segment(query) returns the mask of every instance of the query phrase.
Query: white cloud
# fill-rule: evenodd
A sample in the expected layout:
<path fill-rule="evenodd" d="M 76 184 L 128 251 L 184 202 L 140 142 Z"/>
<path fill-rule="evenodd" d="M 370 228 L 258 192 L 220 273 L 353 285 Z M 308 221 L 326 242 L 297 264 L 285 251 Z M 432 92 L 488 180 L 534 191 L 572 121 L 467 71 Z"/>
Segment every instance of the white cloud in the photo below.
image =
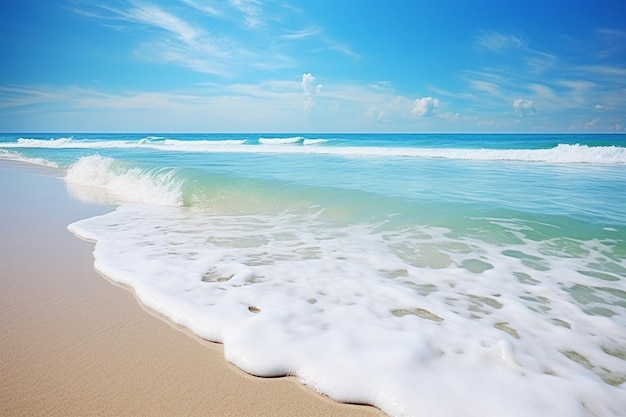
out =
<path fill-rule="evenodd" d="M 302 86 L 305 95 L 309 96 L 320 91 L 323 85 L 315 83 L 316 78 L 310 73 L 306 73 L 302 75 L 301 87 Z"/>
<path fill-rule="evenodd" d="M 286 30 L 284 35 L 280 36 L 284 39 L 293 40 L 297 40 L 309 38 L 316 36 L 321 32 L 320 28 L 314 26 L 299 30 Z"/>
<path fill-rule="evenodd" d="M 621 66 L 601 65 L 594 65 L 588 66 L 581 67 L 581 70 L 585 71 L 591 76 L 596 79 L 609 81 L 616 82 L 621 84 L 626 76 L 626 68 Z"/>
<path fill-rule="evenodd" d="M 624 50 L 626 42 L 626 31 L 606 28 L 598 29 L 597 32 L 599 34 L 603 44 L 603 48 L 598 54 L 599 58 L 603 59 L 612 57 L 620 54 Z"/>
<path fill-rule="evenodd" d="M 500 87 L 496 84 L 490 82 L 478 80 L 469 80 L 470 85 L 473 89 L 485 92 L 495 96 L 500 96 L 501 94 Z"/>
<path fill-rule="evenodd" d="M 236 127 L 242 131 L 299 131 L 301 94 L 297 92 L 298 83 L 294 81 L 276 81 L 252 85 L 223 85 L 203 87 L 192 90 L 166 91 L 127 91 L 112 93 L 106 91 L 76 87 L 57 88 L 44 86 L 36 87 L 23 86 L 6 89 L 0 86 L 0 108 L 5 107 L 0 116 L 0 124 L 24 131 L 27 126 L 39 131 L 48 129 L 69 131 L 75 129 L 106 131 L 117 129 L 132 131 L 205 131 L 214 130 L 229 131 Z"/>
<path fill-rule="evenodd" d="M 457 123 L 461 122 L 468 123 L 466 122 L 477 123 L 480 119 L 476 116 L 470 116 L 461 114 L 457 112 L 455 113 L 442 113 L 437 115 L 437 117 L 448 122 L 452 122 Z"/>
<path fill-rule="evenodd" d="M 484 31 L 481 35 L 477 36 L 477 40 L 480 45 L 488 49 L 495 51 L 502 51 L 511 48 L 519 48 L 524 47 L 524 43 L 522 39 L 514 35 L 492 31 Z"/>
<path fill-rule="evenodd" d="M 416 99 L 413 106 L 412 113 L 414 116 L 421 117 L 431 115 L 435 110 L 435 109 L 439 107 L 440 103 L 438 99 L 431 97 L 425 97 Z"/>
<path fill-rule="evenodd" d="M 190 69 L 194 71 L 218 75 L 229 75 L 241 61 L 261 63 L 265 62 L 271 57 L 258 57 L 256 53 L 239 45 L 231 39 L 213 37 L 201 27 L 155 5 L 137 3 L 125 9 L 112 7 L 105 5 L 96 5 L 88 15 L 93 18 L 136 24 L 132 29 L 146 35 L 145 40 L 137 45 L 134 51 L 135 55 L 150 61 L 173 63 Z M 208 13 L 207 4 L 202 4 L 197 0 L 185 0 L 186 4 L 197 9 L 201 7 Z M 146 29 L 156 29 L 160 32 L 156 34 Z M 77 13 L 85 14 L 79 10 Z"/>
<path fill-rule="evenodd" d="M 560 80 L 559 84 L 566 87 L 570 89 L 575 93 L 584 93 L 593 88 L 595 84 L 591 82 L 582 80 Z"/>
<path fill-rule="evenodd" d="M 143 40 L 138 42 L 133 51 L 135 55 L 148 61 L 173 64 L 201 73 L 230 77 L 253 70 L 265 70 L 269 71 L 294 66 L 294 59 L 277 48 L 266 48 L 267 43 L 262 36 L 251 39 L 247 33 L 226 34 L 215 30 L 206 30 L 209 26 L 198 17 L 198 12 L 204 14 L 204 19 L 218 19 L 224 21 L 240 20 L 246 29 L 250 29 L 264 26 L 265 15 L 261 3 L 256 0 L 232 0 L 228 2 L 220 2 L 216 0 L 181 0 L 187 8 L 178 7 L 174 9 L 145 2 L 135 1 L 121 2 L 116 5 L 93 3 L 85 3 L 85 9 L 71 9 L 74 13 L 91 18 L 100 20 L 108 27 L 115 27 L 109 22 L 114 21 L 120 30 L 137 32 Z"/>
<path fill-rule="evenodd" d="M 553 66 L 556 61 L 556 57 L 551 54 L 543 52 L 531 50 L 527 50 L 528 55 L 525 58 L 526 63 L 528 68 L 531 72 L 537 73 L 541 73 Z"/>
<path fill-rule="evenodd" d="M 372 104 L 371 103 L 369 107 L 367 110 L 366 115 L 368 119 L 372 120 L 383 121 L 385 118 L 385 114 L 383 110 L 379 109 L 376 105 Z"/>
<path fill-rule="evenodd" d="M 549 86 L 542 84 L 535 83 L 529 85 L 528 88 L 532 90 L 537 96 L 543 99 L 552 101 L 558 99 L 553 89 Z"/>
<path fill-rule="evenodd" d="M 244 15 L 245 26 L 249 28 L 256 28 L 264 25 L 263 14 L 263 10 L 261 4 L 258 0 L 230 0 L 230 4 Z"/>
<path fill-rule="evenodd" d="M 220 10 L 216 8 L 211 0 L 208 1 L 204 0 L 181 0 L 186 4 L 211 16 L 215 16 L 216 17 L 224 15 Z"/>
<path fill-rule="evenodd" d="M 565 87 L 561 95 L 563 98 L 563 108 L 588 108 L 593 102 L 597 102 L 597 100 L 602 100 L 597 94 L 596 84 L 585 80 L 561 80 L 557 82 L 559 86 Z"/>
<path fill-rule="evenodd" d="M 186 43 L 192 43 L 204 34 L 202 30 L 194 27 L 178 17 L 163 10 L 156 6 L 150 5 L 142 5 L 121 14 L 128 20 L 159 28 L 169 32 L 182 41 Z"/>
<path fill-rule="evenodd" d="M 535 112 L 534 104 L 532 100 L 527 100 L 519 98 L 513 102 L 513 105 L 514 109 L 520 116 L 525 116 Z"/>
<path fill-rule="evenodd" d="M 312 128 L 307 123 L 315 120 L 315 129 L 330 131 L 404 130 L 414 131 L 416 127 L 413 111 L 415 100 L 378 85 L 362 85 L 351 83 L 337 83 L 327 92 L 312 73 L 304 73 L 299 80 L 268 80 L 256 83 L 232 83 L 215 82 L 198 85 L 191 89 L 168 91 L 125 91 L 113 93 L 103 90 L 75 87 L 57 88 L 44 86 L 0 88 L 0 106 L 3 110 L 0 122 L 9 121 L 18 130 L 24 130 L 26 126 L 39 126 L 38 130 L 45 130 L 45 126 L 59 130 L 67 129 L 80 120 L 79 127 L 89 130 L 107 130 L 111 126 L 132 131 L 150 130 L 181 131 L 232 130 L 234 126 L 243 131 L 295 131 Z M 418 99 L 431 112 L 438 100 L 433 98 Z M 436 124 L 437 118 L 422 118 L 419 125 L 423 129 L 427 122 Z M 302 107 L 306 116 L 314 106 L 316 119 L 303 118 Z"/>
<path fill-rule="evenodd" d="M 595 127 L 598 123 L 600 119 L 598 118 L 596 118 L 590 121 L 585 124 L 585 128 L 588 129 Z"/>
<path fill-rule="evenodd" d="M 313 96 L 319 94 L 322 88 L 322 85 L 315 82 L 316 78 L 310 73 L 304 73 L 302 76 L 301 86 L 305 97 L 304 107 L 306 113 L 314 106 Z"/>

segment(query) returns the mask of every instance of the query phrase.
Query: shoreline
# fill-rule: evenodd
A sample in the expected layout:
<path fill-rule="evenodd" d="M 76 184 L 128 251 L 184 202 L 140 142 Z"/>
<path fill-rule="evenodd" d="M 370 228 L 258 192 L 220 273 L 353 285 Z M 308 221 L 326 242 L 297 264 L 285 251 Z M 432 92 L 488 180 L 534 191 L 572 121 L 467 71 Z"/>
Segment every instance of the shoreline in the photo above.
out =
<path fill-rule="evenodd" d="M 227 416 L 385 416 L 379 409 L 369 406 L 338 403 L 305 386 L 294 377 L 258 378 L 245 373 L 224 360 L 222 345 L 206 341 L 145 307 L 136 298 L 132 289 L 111 281 L 94 270 L 92 252 L 94 245 L 71 234 L 66 227 L 71 222 L 111 211 L 111 206 L 84 203 L 70 196 L 62 180 L 54 176 L 56 170 L 9 160 L 0 160 L 0 205 L 3 233 L 0 243 L 0 331 L 4 338 L 0 346 L 0 415 L 39 415 L 88 416 L 92 415 L 145 416 L 169 415 L 202 416 L 212 415 Z"/>

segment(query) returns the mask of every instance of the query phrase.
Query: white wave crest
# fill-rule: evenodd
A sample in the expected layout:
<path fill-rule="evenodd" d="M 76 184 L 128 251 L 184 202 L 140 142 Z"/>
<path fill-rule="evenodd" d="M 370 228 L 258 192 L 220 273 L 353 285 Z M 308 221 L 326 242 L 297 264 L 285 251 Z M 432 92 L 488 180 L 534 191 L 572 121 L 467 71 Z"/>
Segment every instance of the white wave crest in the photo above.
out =
<path fill-rule="evenodd" d="M 516 243 L 513 250 L 498 244 L 460 236 L 445 228 L 411 225 L 402 229 L 367 223 L 336 228 L 308 216 L 274 215 L 208 215 L 201 211 L 127 205 L 105 215 L 70 224 L 70 232 L 97 242 L 94 253 L 98 271 L 112 280 L 133 287 L 140 301 L 205 339 L 224 343 L 224 355 L 229 362 L 256 376 L 292 375 L 321 392 L 339 401 L 369 403 L 394 416 L 588 416 L 623 417 L 626 364 L 621 358 L 626 340 L 624 300 L 617 294 L 619 282 L 598 284 L 597 278 L 583 272 L 617 255 L 610 242 L 570 240 L 561 254 L 552 240 L 537 241 L 530 239 Z M 611 312 L 610 316 L 585 312 L 593 305 Z M 616 301 L 611 301 L 592 288 L 612 290 Z M 511 231 L 527 225 L 497 218 L 512 225 Z M 576 288 L 585 289 L 583 301 L 573 292 Z"/>
<path fill-rule="evenodd" d="M 613 146 L 595 147 L 584 145 L 560 144 L 554 148 L 548 149 L 467 149 L 454 148 L 450 149 L 420 148 L 385 148 L 373 147 L 351 148 L 328 148 L 328 153 L 335 153 L 350 156 L 373 156 L 434 158 L 453 159 L 459 159 L 485 161 L 511 161 L 557 163 L 622 164 L 626 164 L 626 148 Z M 322 152 L 326 152 L 325 148 Z"/>
<path fill-rule="evenodd" d="M 109 140 L 75 140 L 71 137 L 46 140 L 20 138 L 17 142 L 7 143 L 0 143 L 0 148 L 68 148 L 85 149 L 148 148 L 176 152 L 275 153 L 299 153 L 337 155 L 341 156 L 439 158 L 448 159 L 459 159 L 483 161 L 511 161 L 557 163 L 626 164 L 626 148 L 617 146 L 592 146 L 577 144 L 561 144 L 549 149 L 435 148 L 363 146 L 324 146 L 328 139 L 308 139 L 299 136 L 283 138 L 258 138 L 258 144 L 251 143 L 244 139 L 240 140 L 231 139 L 223 140 L 185 140 L 144 138 L 137 141 Z M 264 146 L 267 145 L 300 145 L 310 146 Z"/>
<path fill-rule="evenodd" d="M 182 206 L 182 181 L 175 178 L 176 170 L 167 168 L 151 169 L 143 169 L 135 167 L 126 168 L 117 163 L 115 159 L 98 155 L 94 155 L 81 158 L 68 169 L 65 180 L 73 193 L 79 197 L 83 196 L 88 200 L 106 201 L 110 203 L 140 203 L 167 206 Z"/>
<path fill-rule="evenodd" d="M 35 147 L 48 148 L 58 148 L 67 147 L 72 141 L 74 137 L 62 137 L 62 138 L 43 140 L 45 139 L 19 138 L 16 144 L 13 144 L 17 147 L 30 147 L 37 148 Z"/>
<path fill-rule="evenodd" d="M 135 141 L 119 140 L 76 140 L 72 137 L 61 137 L 63 138 L 51 139 L 20 138 L 15 142 L 6 142 L 0 143 L 0 148 L 29 148 L 52 149 L 79 149 L 132 148 L 137 147 L 139 142 Z"/>
<path fill-rule="evenodd" d="M 228 140 L 196 140 L 192 141 L 169 139 L 163 142 L 164 147 L 159 149 L 178 150 L 195 150 L 212 149 L 215 147 L 222 147 L 227 146 L 242 145 L 246 143 L 245 139 L 240 140 L 236 139 Z"/>
<path fill-rule="evenodd" d="M 302 143 L 304 144 L 302 145 L 315 145 L 322 144 L 328 142 L 328 140 L 326 139 L 304 139 Z"/>
<path fill-rule="evenodd" d="M 165 137 L 153 136 L 148 136 L 138 140 L 137 144 L 141 145 L 154 143 L 157 142 L 161 142 L 167 139 Z"/>
<path fill-rule="evenodd" d="M 258 140 L 260 144 L 274 145 L 278 145 L 293 144 L 301 143 L 304 139 L 303 137 L 297 136 L 298 137 L 278 138 L 266 138 L 262 137 Z"/>
<path fill-rule="evenodd" d="M 54 168 L 58 168 L 60 166 L 56 163 L 48 160 L 44 158 L 32 158 L 26 157 L 17 152 L 14 152 L 3 149 L 0 149 L 0 159 L 6 159 L 18 161 L 46 167 Z"/>

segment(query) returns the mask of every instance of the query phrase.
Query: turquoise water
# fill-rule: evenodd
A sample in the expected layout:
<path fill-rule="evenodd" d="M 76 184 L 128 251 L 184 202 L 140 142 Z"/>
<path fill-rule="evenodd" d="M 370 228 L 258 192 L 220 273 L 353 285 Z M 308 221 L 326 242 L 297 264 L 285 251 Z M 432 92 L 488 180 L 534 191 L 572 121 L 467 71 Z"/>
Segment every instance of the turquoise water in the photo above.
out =
<path fill-rule="evenodd" d="M 621 135 L 432 135 L 102 134 L 76 135 L 0 135 L 0 157 L 60 167 L 70 193 L 83 200 L 119 205 L 117 211 L 69 225 L 76 235 L 96 241 L 95 267 L 113 280 L 133 286 L 142 302 L 205 338 L 224 343 L 226 358 L 249 373 L 266 376 L 291 374 L 336 400 L 374 404 L 390 415 L 623 415 L 626 405 L 626 139 Z"/>

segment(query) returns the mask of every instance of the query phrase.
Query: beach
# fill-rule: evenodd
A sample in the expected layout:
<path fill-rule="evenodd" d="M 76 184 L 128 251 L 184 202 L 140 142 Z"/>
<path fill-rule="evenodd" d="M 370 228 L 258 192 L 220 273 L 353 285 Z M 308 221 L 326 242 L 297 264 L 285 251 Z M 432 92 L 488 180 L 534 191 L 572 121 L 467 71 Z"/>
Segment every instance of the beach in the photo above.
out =
<path fill-rule="evenodd" d="M 93 244 L 76 238 L 66 228 L 72 222 L 110 211 L 113 207 L 83 203 L 69 196 L 59 171 L 6 160 L 0 160 L 0 221 L 2 233 L 0 244 L 0 408 L 1 416 L 230 416 L 383 416 L 382 412 L 373 407 L 337 403 L 306 387 L 293 377 L 261 378 L 248 375 L 226 361 L 221 345 L 207 342 L 141 307 L 131 290 L 114 284 L 94 271 L 92 255 Z"/>
<path fill-rule="evenodd" d="M 400 416 L 622 416 L 626 406 L 625 222 L 626 143 L 621 135 L 555 135 L 217 134 L 148 135 L 143 133 L 48 135 L 18 133 L 0 135 L 1 286 L 2 334 L 3 415 L 80 415 L 335 415 L 349 413 Z"/>

